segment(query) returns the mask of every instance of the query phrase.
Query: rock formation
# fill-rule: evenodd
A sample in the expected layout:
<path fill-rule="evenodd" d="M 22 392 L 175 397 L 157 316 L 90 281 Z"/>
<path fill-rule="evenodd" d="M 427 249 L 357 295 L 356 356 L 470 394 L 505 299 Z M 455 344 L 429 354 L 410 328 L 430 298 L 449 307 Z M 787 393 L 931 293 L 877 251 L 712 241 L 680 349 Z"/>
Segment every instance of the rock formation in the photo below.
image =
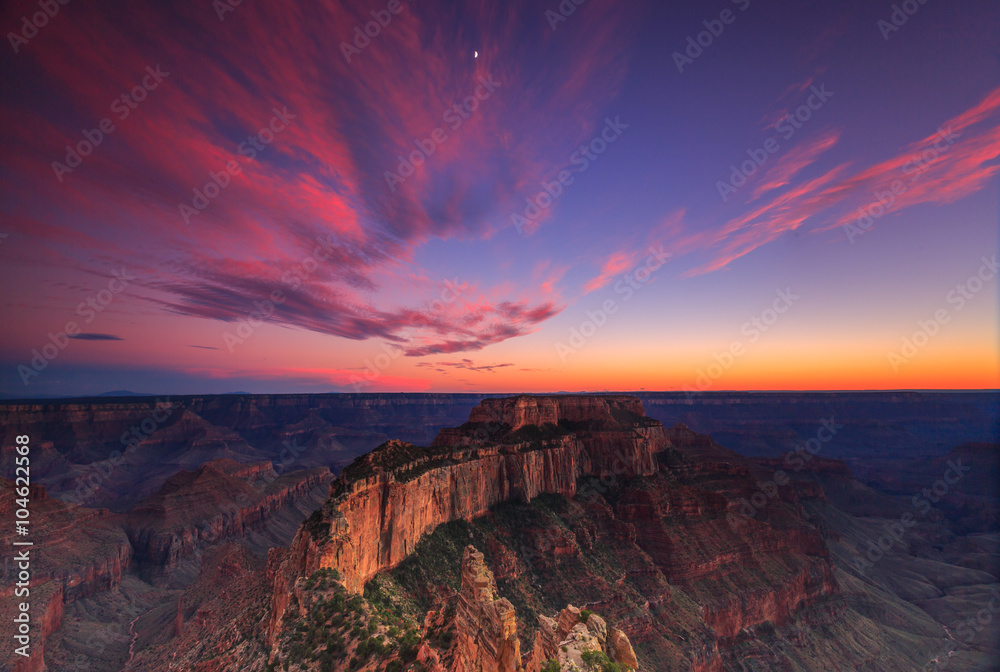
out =
<path fill-rule="evenodd" d="M 323 568 L 337 569 L 349 591 L 358 592 L 376 573 L 395 567 L 409 555 L 423 537 L 445 522 L 482 516 L 492 507 L 506 501 L 529 501 L 545 492 L 574 497 L 578 479 L 585 476 L 617 478 L 654 475 L 658 469 L 655 455 L 667 444 L 662 424 L 645 416 L 639 401 L 625 396 L 521 397 L 486 400 L 472 411 L 470 422 L 455 430 L 443 430 L 427 450 L 393 440 L 348 466 L 332 485 L 330 501 L 301 528 L 277 577 L 268 637 L 271 643 L 296 579 Z"/>
<path fill-rule="evenodd" d="M 89 509 L 71 506 L 49 497 L 42 486 L 33 485 L 29 488 L 30 532 L 28 538 L 34 545 L 29 550 L 31 566 L 30 595 L 16 599 L 14 593 L 19 571 L 12 552 L 7 554 L 3 587 L 0 591 L 0 617 L 6 623 L 12 623 L 17 603 L 24 601 L 30 603 L 32 624 L 31 657 L 26 659 L 13 653 L 13 646 L 5 648 L 0 655 L 0 669 L 14 669 L 18 672 L 38 672 L 44 669 L 45 646 L 48 639 L 62 625 L 65 602 L 89 596 L 115 588 L 130 565 L 132 552 L 118 516 L 102 509 Z M 13 482 L 0 477 L 0 516 L 13 521 L 17 498 Z M 10 549 L 13 541 L 24 541 L 26 537 L 14 537 L 14 524 L 9 524 L 0 536 L 0 542 Z"/>
<path fill-rule="evenodd" d="M 457 605 L 452 622 L 431 611 L 425 620 L 425 632 L 448 628 L 452 634 L 450 646 L 445 650 L 435 647 L 432 638 L 423 642 L 418 660 L 423 660 L 431 670 L 453 672 L 540 672 L 552 659 L 559 663 L 561 671 L 574 672 L 588 669 L 585 659 L 589 652 L 604 654 L 609 662 L 617 662 L 633 670 L 639 667 L 634 651 L 625 633 L 616 628 L 610 628 L 602 617 L 569 605 L 553 618 L 538 616 L 539 627 L 532 650 L 527 655 L 521 656 L 517 617 L 513 605 L 499 594 L 493 572 L 487 567 L 483 554 L 470 544 L 464 550 L 461 564 L 460 589 L 453 602 Z"/>
<path fill-rule="evenodd" d="M 549 660 L 558 661 L 561 670 L 587 669 L 583 656 L 588 652 L 599 652 L 605 654 L 609 661 L 619 663 L 633 670 L 637 670 L 639 666 L 635 653 L 627 635 L 617 628 L 609 628 L 604 619 L 596 614 L 590 613 L 584 618 L 580 609 L 569 605 L 553 618 L 538 616 L 539 628 L 531 655 L 525 668 L 525 672 L 540 672 Z"/>
<path fill-rule="evenodd" d="M 455 626 L 456 634 L 453 672 L 520 672 L 521 668 L 520 645 L 514 608 L 508 600 L 499 596 L 493 574 L 484 564 L 483 555 L 472 546 L 467 546 L 462 557 L 461 590 L 459 595 Z"/>

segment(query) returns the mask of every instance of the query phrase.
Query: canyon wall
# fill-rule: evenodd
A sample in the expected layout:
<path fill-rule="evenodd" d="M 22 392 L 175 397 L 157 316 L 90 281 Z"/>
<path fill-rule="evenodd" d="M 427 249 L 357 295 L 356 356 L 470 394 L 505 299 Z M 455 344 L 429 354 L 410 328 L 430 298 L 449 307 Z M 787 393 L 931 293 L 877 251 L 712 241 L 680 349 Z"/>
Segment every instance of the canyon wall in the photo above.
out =
<path fill-rule="evenodd" d="M 195 558 L 198 550 L 235 538 L 246 538 L 259 533 L 282 537 L 279 542 L 288 544 L 304 514 L 322 502 L 332 476 L 326 467 L 277 475 L 271 463 L 241 464 L 229 459 L 209 462 L 192 472 L 181 472 L 168 479 L 159 492 L 145 500 L 129 514 L 68 504 L 50 496 L 42 485 L 29 486 L 30 532 L 32 569 L 30 596 L 33 624 L 31 657 L 26 659 L 8 650 L 0 655 L 0 669 L 15 669 L 19 672 L 44 671 L 47 641 L 61 626 L 66 605 L 85 598 L 98 598 L 118 588 L 127 573 L 139 571 L 158 577 L 169 575 L 182 560 Z M 6 560 L 6 585 L 0 593 L 0 616 L 9 622 L 14 616 L 17 568 L 12 553 Z M 13 482 L 0 477 L 0 515 L 13 520 L 18 498 Z M 9 545 L 15 540 L 13 524 L 0 534 L 0 542 Z M 291 526 L 282 535 L 282 525 Z"/>
<path fill-rule="evenodd" d="M 486 400 L 472 411 L 469 423 L 455 430 L 443 430 L 428 449 L 419 449 L 401 442 L 389 442 L 344 470 L 331 489 L 331 498 L 320 512 L 304 524 L 277 574 L 267 641 L 272 642 L 296 579 L 324 568 L 336 569 L 351 592 L 360 592 L 370 578 L 403 562 L 423 537 L 445 522 L 482 516 L 492 507 L 505 501 L 528 501 L 546 492 L 571 497 L 575 496 L 577 479 L 586 476 L 648 476 L 657 473 L 655 454 L 667 445 L 665 430 L 658 422 L 645 417 L 640 403 L 633 398 L 620 396 L 520 397 Z M 522 434 L 517 431 L 528 426 L 546 431 Z"/>
<path fill-rule="evenodd" d="M 193 471 L 182 471 L 168 479 L 159 492 L 141 503 L 129 514 L 127 528 L 138 564 L 158 575 L 173 571 L 180 560 L 193 554 L 196 548 L 262 529 L 275 514 L 297 502 L 317 500 L 313 490 L 326 487 L 333 477 L 327 468 L 317 468 L 278 475 L 270 462 L 240 464 L 232 460 L 216 460 Z"/>

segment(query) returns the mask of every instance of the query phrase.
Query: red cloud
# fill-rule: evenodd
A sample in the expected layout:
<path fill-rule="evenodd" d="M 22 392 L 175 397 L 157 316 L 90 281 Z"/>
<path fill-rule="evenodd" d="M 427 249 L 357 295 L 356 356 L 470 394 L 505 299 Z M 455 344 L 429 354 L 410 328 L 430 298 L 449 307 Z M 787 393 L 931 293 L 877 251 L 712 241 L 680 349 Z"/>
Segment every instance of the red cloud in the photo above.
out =
<path fill-rule="evenodd" d="M 634 266 L 635 253 L 627 253 L 622 251 L 618 251 L 611 254 L 605 261 L 599 275 L 593 278 L 584 285 L 584 293 L 590 293 L 605 286 L 615 278 L 626 272 Z"/>
<path fill-rule="evenodd" d="M 691 276 L 718 270 L 788 231 L 796 229 L 811 218 L 826 215 L 829 223 L 820 226 L 814 231 L 823 231 L 852 222 L 858 217 L 857 210 L 843 211 L 844 206 L 872 206 L 875 192 L 891 190 L 894 182 L 900 182 L 905 189 L 896 196 L 890 210 L 897 211 L 923 203 L 943 203 L 955 201 L 979 190 L 1000 170 L 1000 124 L 977 130 L 973 127 L 995 116 L 1000 109 L 1000 87 L 992 92 L 980 103 L 942 125 L 941 131 L 910 144 L 894 157 L 850 175 L 846 164 L 831 169 L 822 175 L 795 187 L 751 211 L 726 223 L 722 228 L 703 241 L 716 250 L 714 259 L 685 274 Z M 827 214 L 836 207 L 841 212 Z"/>
<path fill-rule="evenodd" d="M 439 362 L 433 363 L 427 362 L 423 362 L 416 364 L 417 367 L 426 368 L 430 368 L 438 372 L 446 373 L 443 367 L 469 370 L 477 372 L 487 372 L 491 373 L 500 368 L 512 367 L 515 364 L 510 363 L 483 365 L 477 365 L 470 359 L 466 358 L 456 362 Z"/>
<path fill-rule="evenodd" d="M 798 145 L 781 157 L 775 165 L 765 173 L 760 182 L 753 191 L 751 200 L 755 200 L 765 193 L 788 185 L 795 176 L 805 168 L 810 165 L 822 154 L 837 144 L 841 134 L 837 131 L 830 131 L 809 142 Z"/>
<path fill-rule="evenodd" d="M 621 8 L 594 6 L 574 19 L 575 40 L 551 44 L 540 38 L 545 54 L 522 54 L 508 48 L 526 28 L 521 18 L 528 3 L 440 3 L 433 12 L 418 3 L 408 5 L 370 46 L 347 63 L 338 44 L 351 39 L 353 27 L 370 20 L 370 7 L 365 2 L 244 4 L 220 20 L 209 3 L 167 8 L 137 2 L 112 13 L 83 12 L 52 23 L 18 58 L 31 95 L 5 97 L 0 107 L 0 144 L 4 146 L 5 211 L 13 214 L 10 232 L 45 239 L 44 253 L 64 267 L 89 270 L 125 263 L 135 267 L 158 309 L 226 322 L 241 319 L 276 287 L 289 297 L 272 318 L 280 323 L 349 338 L 377 337 L 412 345 L 413 353 L 473 350 L 526 333 L 559 311 L 552 273 L 544 299 L 522 301 L 528 284 L 495 298 L 492 310 L 470 306 L 432 315 L 422 308 L 377 308 L 386 278 L 414 260 L 414 251 L 432 239 L 481 238 L 561 166 L 550 165 L 545 157 L 567 155 L 601 123 L 603 108 L 625 81 L 625 48 L 616 31 L 624 17 Z M 390 191 L 383 176 L 439 127 L 449 137 L 397 191 Z M 113 121 L 116 129 L 60 183 L 51 167 L 105 117 Z M 241 170 L 199 214 L 183 219 L 178 208 L 234 161 Z M 445 112 L 474 92 L 483 76 L 501 84 L 458 129 L 446 125 Z M 141 83 L 149 65 L 169 73 L 126 118 L 118 119 L 111 104 Z M 277 107 L 295 116 L 252 161 L 240 148 L 245 139 L 267 125 Z M 470 27 L 448 45 L 440 26 L 449 20 Z M 325 258 L 312 271 L 299 272 L 321 241 Z M 535 60 L 543 56 L 549 66 L 538 83 Z M 536 119 L 566 119 L 565 124 L 539 126 Z M 293 289 L 283 278 L 291 271 L 301 278 Z M 2 13 L 11 25 L 19 18 L 10 7 Z M 479 59 L 457 58 L 476 46 Z M 531 29 L 547 35 L 547 25 L 540 21 Z"/>

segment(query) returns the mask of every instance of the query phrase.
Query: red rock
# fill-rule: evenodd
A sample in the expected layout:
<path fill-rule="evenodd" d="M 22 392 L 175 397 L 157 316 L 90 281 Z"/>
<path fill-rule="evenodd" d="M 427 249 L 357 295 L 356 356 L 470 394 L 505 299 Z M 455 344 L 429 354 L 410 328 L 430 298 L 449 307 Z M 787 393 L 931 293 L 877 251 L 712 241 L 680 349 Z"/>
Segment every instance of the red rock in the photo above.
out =
<path fill-rule="evenodd" d="M 624 665 L 632 669 L 638 669 L 638 664 L 635 653 L 627 635 L 622 631 L 616 628 L 612 628 L 609 635 L 608 640 L 609 657 L 614 661 Z"/>
<path fill-rule="evenodd" d="M 319 515 L 305 524 L 293 542 L 288 559 L 278 573 L 267 641 L 271 643 L 295 580 L 322 568 L 338 569 L 348 590 L 358 593 L 376 573 L 398 566 L 414 549 L 419 541 L 441 524 L 458 519 L 471 519 L 487 513 L 491 507 L 506 501 L 528 501 L 545 492 L 574 497 L 578 478 L 585 476 L 616 478 L 657 473 L 655 455 L 667 444 L 661 423 L 646 417 L 637 399 L 622 396 L 522 397 L 485 401 L 473 410 L 471 422 L 493 423 L 488 432 L 473 424 L 456 430 L 443 430 L 427 452 L 402 442 L 388 442 L 346 469 L 331 487 L 331 497 Z M 530 422 L 549 422 L 557 427 L 560 421 L 584 424 L 577 430 L 556 431 L 536 442 L 536 450 L 506 435 Z M 489 439 L 498 432 L 498 441 Z"/>
<path fill-rule="evenodd" d="M 318 468 L 277 475 L 270 462 L 242 464 L 230 459 L 210 461 L 194 471 L 182 471 L 169 478 L 158 492 L 135 507 L 128 517 L 129 534 L 138 560 L 153 569 L 154 574 L 170 573 L 181 559 L 192 554 L 198 547 L 243 535 L 248 531 L 262 527 L 271 515 L 296 501 L 307 498 L 312 489 L 325 485 L 333 478 L 328 469 Z"/>
<path fill-rule="evenodd" d="M 525 666 L 525 672 L 539 672 L 548 660 L 556 660 L 566 672 L 586 668 L 582 660 L 582 654 L 589 651 L 602 651 L 612 662 L 618 662 L 634 670 L 639 668 L 635 653 L 628 637 L 618 628 L 609 629 L 604 619 L 595 614 L 590 614 L 585 623 L 581 621 L 581 610 L 569 604 L 555 618 L 539 617 L 539 627 L 531 654 Z"/>
<path fill-rule="evenodd" d="M 518 672 L 522 670 L 521 665 L 520 645 L 514 608 L 508 600 L 498 595 L 493 573 L 484 565 L 483 555 L 472 546 L 467 546 L 463 554 L 461 576 L 461 589 L 459 594 L 455 627 L 454 659 L 453 670 L 483 672 Z"/>

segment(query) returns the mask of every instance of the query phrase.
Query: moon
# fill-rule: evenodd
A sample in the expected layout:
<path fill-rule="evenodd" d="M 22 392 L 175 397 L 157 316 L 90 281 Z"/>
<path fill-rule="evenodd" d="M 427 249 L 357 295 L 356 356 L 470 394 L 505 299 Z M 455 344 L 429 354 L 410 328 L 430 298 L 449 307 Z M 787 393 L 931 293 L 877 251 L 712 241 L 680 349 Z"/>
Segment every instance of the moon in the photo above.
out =
<path fill-rule="evenodd" d="M 474 54 L 474 58 L 478 58 L 478 51 L 475 51 Z"/>

